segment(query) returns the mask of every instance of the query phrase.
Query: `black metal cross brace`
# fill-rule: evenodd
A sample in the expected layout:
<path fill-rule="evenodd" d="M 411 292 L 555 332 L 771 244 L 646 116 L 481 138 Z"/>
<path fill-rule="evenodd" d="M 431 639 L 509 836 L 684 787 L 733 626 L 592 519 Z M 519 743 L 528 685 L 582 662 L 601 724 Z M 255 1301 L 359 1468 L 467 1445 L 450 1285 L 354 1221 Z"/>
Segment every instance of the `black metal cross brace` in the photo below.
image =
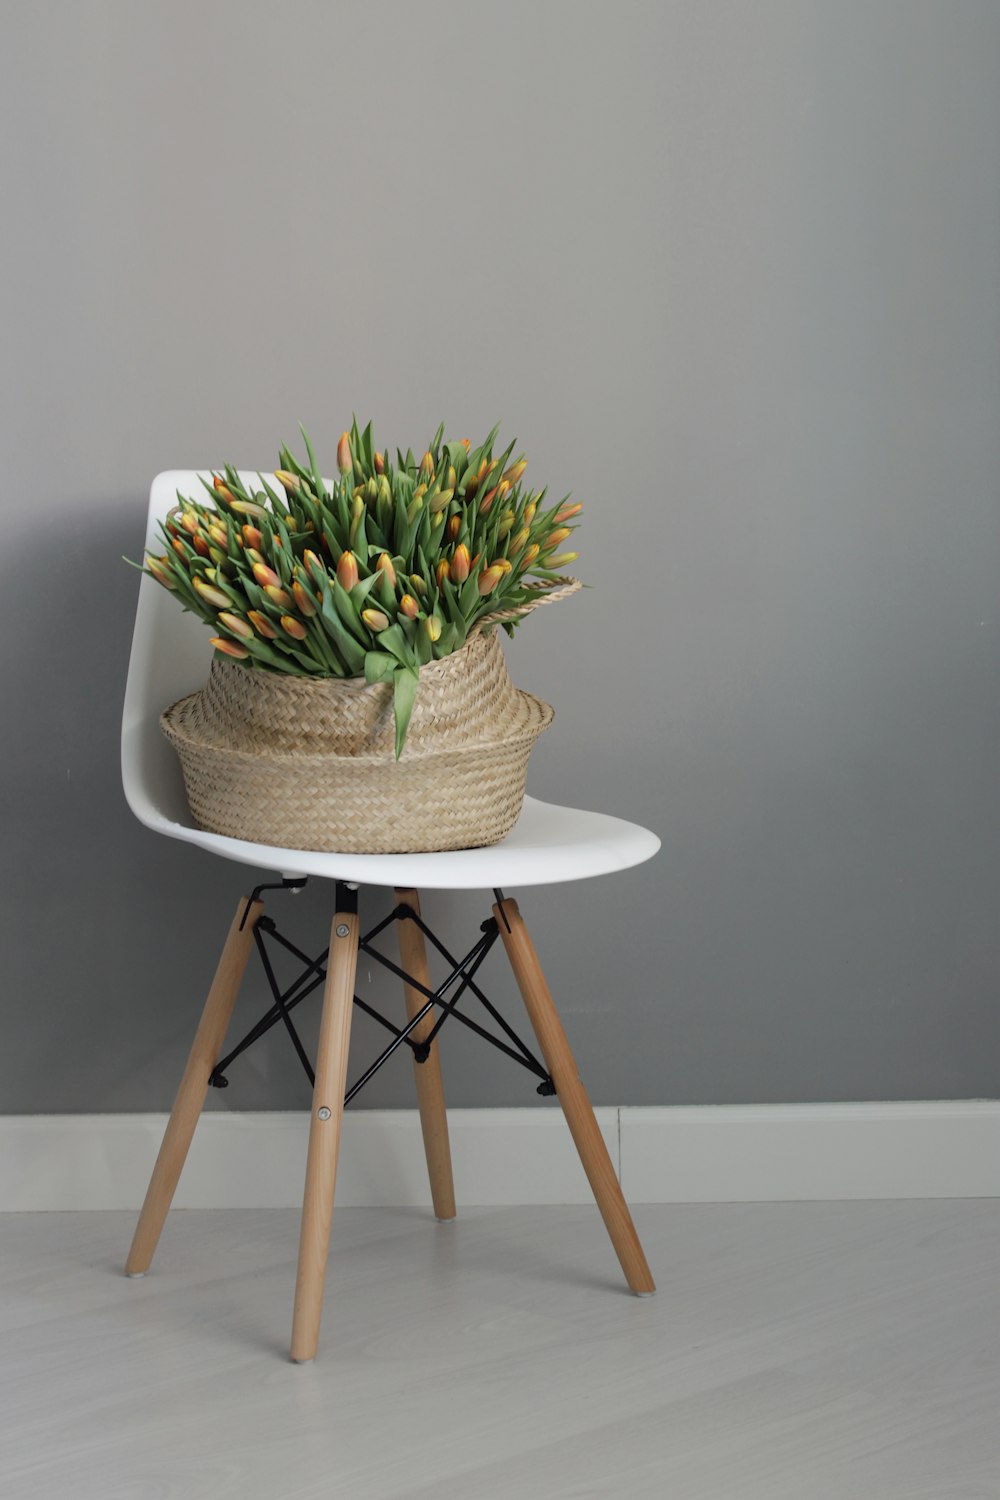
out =
<path fill-rule="evenodd" d="M 493 915 L 481 924 L 481 936 L 464 957 L 457 960 L 415 910 L 403 902 L 359 940 L 359 950 L 404 981 L 411 988 L 425 997 L 427 1002 L 401 1029 L 355 994 L 352 1003 L 391 1033 L 393 1039 L 346 1094 L 346 1106 L 403 1043 L 409 1046 L 417 1063 L 426 1061 L 433 1043 L 445 1022 L 451 1016 L 540 1079 L 538 1094 L 552 1095 L 556 1091 L 548 1071 L 505 1020 L 475 981 L 478 970 L 500 934 Z M 312 1086 L 315 1082 L 314 1072 L 290 1013 L 325 981 L 329 947 L 313 960 L 280 932 L 272 917 L 262 914 L 253 925 L 254 940 L 273 999 L 272 1006 L 229 1053 L 218 1062 L 208 1080 L 216 1088 L 228 1087 L 226 1072 L 232 1062 L 275 1025 L 282 1021 Z M 433 991 L 371 945 L 375 939 L 395 921 L 412 921 L 451 967 L 443 982 Z M 298 959 L 303 968 L 293 982 L 282 991 L 275 974 L 265 936 Z M 481 1004 L 513 1045 L 509 1046 L 456 1007 L 468 990 Z M 427 1037 L 415 1042 L 411 1034 L 436 1007 L 441 1011 Z M 250 902 L 265 888 L 300 889 L 305 882 L 285 880 L 280 887 L 259 887 Z M 451 998 L 445 998 L 457 981 L 457 988 Z"/>

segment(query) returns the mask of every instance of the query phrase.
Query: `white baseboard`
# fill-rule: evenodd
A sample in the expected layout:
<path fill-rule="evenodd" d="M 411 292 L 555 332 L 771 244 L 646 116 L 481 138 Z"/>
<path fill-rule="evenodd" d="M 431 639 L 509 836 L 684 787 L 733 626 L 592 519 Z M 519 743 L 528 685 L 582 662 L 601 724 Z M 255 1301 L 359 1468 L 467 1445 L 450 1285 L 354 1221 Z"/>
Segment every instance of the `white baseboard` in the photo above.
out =
<path fill-rule="evenodd" d="M 630 1203 L 978 1197 L 1000 1196 L 1000 1101 L 602 1108 L 595 1112 Z M 135 1209 L 140 1205 L 167 1118 L 161 1114 L 0 1116 L 0 1211 Z M 450 1110 L 449 1123 L 458 1202 L 465 1205 L 564 1204 L 590 1202 L 590 1191 L 558 1108 Z M 177 1208 L 296 1207 L 301 1202 L 308 1124 L 306 1112 L 210 1113 L 203 1115 L 174 1201 Z M 350 1111 L 346 1115 L 336 1198 L 340 1206 L 426 1206 L 429 1200 L 417 1111 Z"/>

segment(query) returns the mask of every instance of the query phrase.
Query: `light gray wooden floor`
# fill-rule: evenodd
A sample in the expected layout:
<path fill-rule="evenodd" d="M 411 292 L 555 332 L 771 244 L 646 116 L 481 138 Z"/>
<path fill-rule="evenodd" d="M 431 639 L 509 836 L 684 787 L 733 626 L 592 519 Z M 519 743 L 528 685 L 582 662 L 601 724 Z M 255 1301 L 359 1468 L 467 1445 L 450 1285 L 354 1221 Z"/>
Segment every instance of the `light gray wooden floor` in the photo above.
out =
<path fill-rule="evenodd" d="M 321 1354 L 311 1367 L 286 1361 L 299 1222 L 289 1211 L 177 1212 L 168 1223 L 153 1272 L 138 1282 L 120 1276 L 134 1216 L 115 1213 L 0 1217 L 0 1494 L 12 1500 L 449 1500 L 885 1500 L 998 1500 L 1000 1489 L 1000 1203 L 935 1202 L 639 1207 L 635 1214 L 661 1293 L 644 1301 L 627 1295 L 595 1210 L 577 1208 L 470 1210 L 449 1227 L 415 1211 L 347 1210 L 336 1213 Z"/>

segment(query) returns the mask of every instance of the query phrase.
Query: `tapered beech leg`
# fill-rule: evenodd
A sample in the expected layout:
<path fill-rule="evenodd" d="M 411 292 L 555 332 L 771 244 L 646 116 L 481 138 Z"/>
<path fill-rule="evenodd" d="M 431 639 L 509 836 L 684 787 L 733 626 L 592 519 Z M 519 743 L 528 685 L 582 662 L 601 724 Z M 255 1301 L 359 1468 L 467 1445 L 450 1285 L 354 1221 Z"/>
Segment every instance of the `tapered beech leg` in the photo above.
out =
<path fill-rule="evenodd" d="M 536 1036 L 598 1206 L 632 1292 L 646 1295 L 655 1291 L 655 1285 L 592 1108 L 575 1063 L 534 948 L 515 900 L 507 898 L 492 909 Z"/>
<path fill-rule="evenodd" d="M 441 1220 L 455 1219 L 456 1210 L 445 1100 L 438 1048 L 435 1040 L 424 1063 L 414 1061 L 415 1080 L 423 1139 L 435 1216 Z M 431 988 L 424 935 L 415 922 L 405 918 L 396 922 L 402 968 L 427 989 Z M 404 992 L 407 1015 L 410 1020 L 427 1005 L 427 996 L 404 981 Z M 408 905 L 419 917 L 420 907 L 418 891 L 410 889 L 396 889 L 397 903 Z M 410 1035 L 415 1043 L 423 1042 L 436 1023 L 433 1010 Z"/>
<path fill-rule="evenodd" d="M 343 1111 L 359 939 L 356 891 L 338 883 L 335 915 L 332 926 L 321 1024 L 318 1044 L 301 1227 L 290 1358 L 299 1363 L 314 1359 L 318 1344 Z"/>
<path fill-rule="evenodd" d="M 241 898 L 227 937 L 178 1090 L 135 1231 L 125 1269 L 127 1275 L 142 1276 L 149 1268 L 203 1107 L 211 1073 L 218 1061 L 253 942 L 253 926 L 263 909 L 262 903 Z"/>

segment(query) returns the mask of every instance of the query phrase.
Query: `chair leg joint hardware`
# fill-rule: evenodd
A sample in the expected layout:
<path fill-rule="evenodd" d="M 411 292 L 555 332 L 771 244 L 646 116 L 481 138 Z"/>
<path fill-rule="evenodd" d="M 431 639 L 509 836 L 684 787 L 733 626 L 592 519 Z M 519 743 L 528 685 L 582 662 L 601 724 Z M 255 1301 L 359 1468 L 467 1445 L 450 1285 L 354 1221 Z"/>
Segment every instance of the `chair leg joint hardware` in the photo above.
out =
<path fill-rule="evenodd" d="M 426 1003 L 401 1029 L 356 994 L 352 1003 L 393 1035 L 393 1039 L 344 1097 L 346 1106 L 404 1043 L 410 1049 L 414 1063 L 425 1064 L 431 1055 L 431 1048 L 446 1020 L 452 1017 L 539 1078 L 537 1094 L 554 1097 L 557 1087 L 543 1064 L 506 1022 L 476 982 L 475 975 L 500 934 L 498 923 L 492 915 L 480 925 L 481 937 L 461 959 L 456 959 L 416 910 L 404 901 L 357 942 L 359 950 L 420 994 Z M 253 924 L 253 938 L 272 997 L 272 1006 L 250 1030 L 213 1068 L 208 1082 L 219 1090 L 229 1086 L 227 1071 L 234 1061 L 276 1025 L 283 1024 L 312 1087 L 316 1078 L 290 1013 L 326 981 L 329 947 L 313 959 L 283 935 L 273 917 L 261 913 Z M 394 922 L 411 922 L 451 967 L 443 982 L 434 990 L 372 946 L 374 942 Z M 282 988 L 278 981 L 265 937 L 304 965 L 292 983 Z M 513 1045 L 508 1045 L 456 1007 L 467 991 L 477 999 Z M 358 891 L 337 883 L 337 916 L 358 911 Z M 418 1040 L 412 1035 L 436 1010 L 440 1011 L 426 1036 Z M 263 889 L 300 889 L 304 881 L 257 888 L 250 900 L 256 900 Z M 343 939 L 349 931 L 342 921 L 335 927 L 335 935 Z M 458 989 L 449 1000 L 448 993 L 457 983 Z"/>
<path fill-rule="evenodd" d="M 466 1027 L 534 1076 L 538 1095 L 557 1096 L 631 1291 L 644 1296 L 656 1290 L 618 1181 L 516 902 L 494 890 L 495 903 L 473 946 L 458 959 L 422 918 L 417 891 L 398 891 L 395 908 L 363 936 L 358 929 L 358 886 L 339 880 L 329 946 L 314 957 L 297 947 L 262 909 L 263 890 L 301 891 L 305 877 L 287 877 L 257 888 L 237 908 L 174 1105 L 126 1263 L 126 1273 L 138 1277 L 148 1269 L 180 1175 L 208 1087 L 228 1088 L 227 1072 L 236 1059 L 277 1024 L 284 1026 L 313 1091 L 291 1354 L 296 1363 L 313 1359 L 317 1346 L 343 1109 L 402 1046 L 409 1048 L 414 1064 L 421 1123 L 435 1215 L 442 1220 L 454 1219 L 456 1211 L 437 1036 L 449 1018 Z M 536 1057 L 478 985 L 479 969 L 498 939 L 502 940 L 543 1058 Z M 219 1056 L 251 948 L 256 949 L 271 995 L 271 1007 L 224 1057 Z M 356 965 L 361 953 L 403 981 L 408 1017 L 400 1027 L 355 993 Z M 392 1039 L 350 1088 L 346 1080 L 351 1015 L 358 1008 L 390 1033 Z M 292 1017 L 294 1010 L 321 985 L 325 990 L 315 1068 L 308 1057 Z M 280 984 L 273 965 L 278 950 L 296 960 L 300 968 L 292 983 Z M 391 926 L 396 928 L 402 963 L 396 964 L 373 944 Z M 441 984 L 431 987 L 425 944 L 431 945 L 449 969 Z M 488 1030 L 458 1005 L 471 995 L 499 1030 Z"/>

